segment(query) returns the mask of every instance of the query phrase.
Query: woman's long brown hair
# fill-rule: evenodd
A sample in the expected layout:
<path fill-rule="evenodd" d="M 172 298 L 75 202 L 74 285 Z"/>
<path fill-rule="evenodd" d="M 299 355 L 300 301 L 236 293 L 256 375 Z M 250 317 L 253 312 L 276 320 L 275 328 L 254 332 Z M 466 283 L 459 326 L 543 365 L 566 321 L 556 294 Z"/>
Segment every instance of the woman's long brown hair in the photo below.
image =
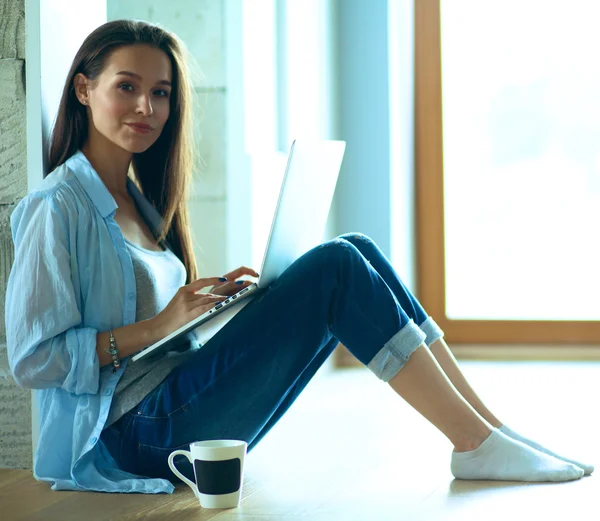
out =
<path fill-rule="evenodd" d="M 72 156 L 85 143 L 88 133 L 88 119 L 86 109 L 77 99 L 74 87 L 74 78 L 79 72 L 94 81 L 103 70 L 111 53 L 122 46 L 145 44 L 161 49 L 169 57 L 172 67 L 172 88 L 169 117 L 157 141 L 147 151 L 133 155 L 132 166 L 136 179 L 144 195 L 162 216 L 164 224 L 157 241 L 166 240 L 173 251 L 185 265 L 187 273 L 187 283 L 197 279 L 197 269 L 192 244 L 187 205 L 187 198 L 194 168 L 194 159 L 192 129 L 192 94 L 185 48 L 175 35 L 156 25 L 141 21 L 127 20 L 118 20 L 106 23 L 94 30 L 85 40 L 76 55 L 67 77 L 51 138 L 48 162 L 48 172 L 52 171 Z"/>

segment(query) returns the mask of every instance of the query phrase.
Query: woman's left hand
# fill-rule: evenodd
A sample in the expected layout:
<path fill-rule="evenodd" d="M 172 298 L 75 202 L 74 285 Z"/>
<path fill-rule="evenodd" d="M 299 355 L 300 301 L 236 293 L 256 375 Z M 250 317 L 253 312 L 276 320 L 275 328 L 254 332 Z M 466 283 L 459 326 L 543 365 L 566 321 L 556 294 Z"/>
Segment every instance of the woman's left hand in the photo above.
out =
<path fill-rule="evenodd" d="M 223 277 L 227 278 L 227 282 L 216 285 L 212 288 L 211 293 L 216 295 L 229 296 L 233 295 L 242 289 L 253 283 L 253 281 L 245 280 L 236 280 L 245 275 L 249 275 L 257 278 L 259 275 L 256 271 L 247 267 L 243 266 L 223 275 Z"/>

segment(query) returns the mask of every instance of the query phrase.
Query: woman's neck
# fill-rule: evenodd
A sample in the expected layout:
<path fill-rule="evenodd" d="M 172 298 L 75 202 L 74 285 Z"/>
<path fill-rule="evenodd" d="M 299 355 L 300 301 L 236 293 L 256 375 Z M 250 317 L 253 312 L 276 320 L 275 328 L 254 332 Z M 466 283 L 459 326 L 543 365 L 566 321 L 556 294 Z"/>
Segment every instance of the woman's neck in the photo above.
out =
<path fill-rule="evenodd" d="M 128 199 L 126 180 L 133 154 L 114 144 L 96 131 L 89 134 L 89 137 L 81 148 L 81 150 L 100 177 L 109 191 L 114 196 L 120 196 Z"/>

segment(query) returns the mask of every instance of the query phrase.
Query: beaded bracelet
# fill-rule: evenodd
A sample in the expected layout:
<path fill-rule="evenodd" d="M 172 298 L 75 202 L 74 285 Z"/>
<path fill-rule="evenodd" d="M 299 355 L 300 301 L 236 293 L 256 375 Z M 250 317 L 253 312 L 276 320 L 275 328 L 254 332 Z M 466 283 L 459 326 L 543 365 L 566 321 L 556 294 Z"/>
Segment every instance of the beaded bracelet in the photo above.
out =
<path fill-rule="evenodd" d="M 115 338 L 112 331 L 110 329 L 109 334 L 110 347 L 105 348 L 105 352 L 111 355 L 112 359 L 113 369 L 113 374 L 120 367 L 120 363 L 119 354 Z"/>

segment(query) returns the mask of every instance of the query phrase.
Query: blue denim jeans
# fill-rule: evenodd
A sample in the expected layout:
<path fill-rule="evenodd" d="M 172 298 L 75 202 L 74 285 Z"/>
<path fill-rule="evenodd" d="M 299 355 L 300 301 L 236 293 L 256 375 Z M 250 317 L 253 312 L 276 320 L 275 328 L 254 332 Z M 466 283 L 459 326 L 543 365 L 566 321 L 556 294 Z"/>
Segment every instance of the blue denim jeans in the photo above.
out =
<path fill-rule="evenodd" d="M 117 422 L 103 431 L 101 439 L 122 469 L 135 474 L 178 481 L 168 467 L 167 457 L 174 449 L 185 449 L 193 441 L 215 439 L 238 439 L 248 441 L 250 451 L 280 419 L 340 342 L 381 380 L 388 381 L 398 373 L 414 350 L 424 343 L 430 344 L 442 336 L 442 332 L 404 285 L 377 245 L 363 234 L 347 234 L 325 243 L 309 251 L 290 266 L 268 289 L 261 293 L 185 363 L 173 370 L 163 382 Z M 182 472 L 193 479 L 193 469 L 184 458 L 175 460 Z"/>

